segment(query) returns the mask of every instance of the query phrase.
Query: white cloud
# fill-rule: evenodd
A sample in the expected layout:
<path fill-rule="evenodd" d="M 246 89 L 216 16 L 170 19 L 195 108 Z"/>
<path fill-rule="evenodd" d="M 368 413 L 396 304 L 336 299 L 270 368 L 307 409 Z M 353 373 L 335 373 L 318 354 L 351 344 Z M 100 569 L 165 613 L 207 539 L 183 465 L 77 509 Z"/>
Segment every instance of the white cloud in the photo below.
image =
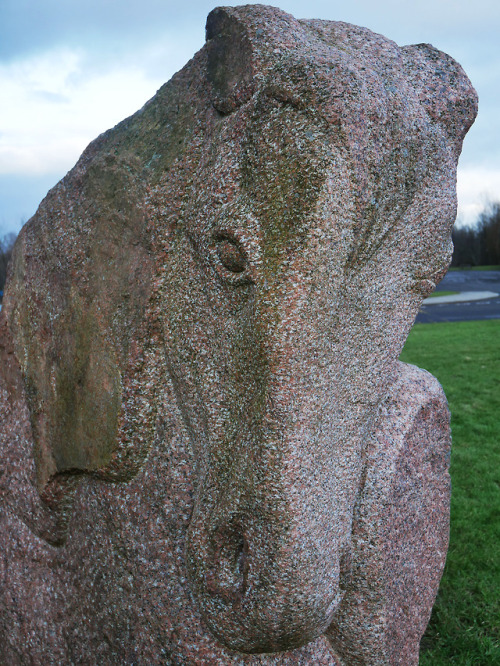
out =
<path fill-rule="evenodd" d="M 72 42 L 80 44 L 79 48 L 58 46 L 44 52 L 22 57 L 0 65 L 0 89 L 3 95 L 0 110 L 0 177 L 26 177 L 26 182 L 52 174 L 65 174 L 91 140 L 140 108 L 173 73 L 183 65 L 202 44 L 204 15 L 209 8 L 207 0 L 197 0 L 189 10 L 197 9 L 196 19 L 181 21 L 184 9 L 174 22 L 166 19 L 172 13 L 166 9 L 152 24 L 164 26 L 161 38 L 153 31 L 150 39 L 123 40 L 119 42 L 108 39 L 107 50 L 103 51 L 103 40 Z M 467 67 L 478 87 L 484 86 L 484 92 L 480 90 L 480 115 L 466 140 L 458 177 L 459 224 L 472 224 L 489 200 L 500 200 L 500 169 L 498 165 L 498 133 L 494 131 L 497 88 L 494 84 L 499 65 L 489 48 L 471 50 L 478 42 L 453 35 L 457 42 L 478 55 Z M 297 14 L 349 20 L 368 24 L 401 42 L 418 40 L 419 35 L 395 34 L 410 29 L 414 23 L 401 20 L 401 16 L 387 12 L 380 14 L 381 26 L 376 25 L 373 5 L 364 0 L 354 7 L 316 0 L 309 4 L 299 1 L 283 0 L 282 7 Z M 441 27 L 435 19 L 432 0 L 426 0 L 420 28 L 428 35 L 425 40 L 434 41 L 432 33 Z M 9 203 L 4 190 L 2 203 L 4 216 Z M 400 7 L 394 0 L 386 0 L 385 7 Z M 466 3 L 461 5 L 462 11 L 473 12 Z M 155 5 L 157 11 L 166 5 L 147 0 Z M 488 51 L 487 67 L 484 60 L 484 50 Z M 362 16 L 349 14 L 362 11 Z M 483 17 L 482 27 L 488 27 Z M 448 0 L 440 8 L 447 8 Z"/>
<path fill-rule="evenodd" d="M 86 62 L 83 52 L 59 49 L 8 64 L 0 65 L 0 85 L 3 101 L 0 111 L 0 174 L 40 174 L 67 170 L 72 166 L 88 143 L 99 134 L 136 111 L 154 94 L 163 81 L 149 76 L 140 68 L 131 64 L 104 68 L 90 77 L 86 73 Z"/>

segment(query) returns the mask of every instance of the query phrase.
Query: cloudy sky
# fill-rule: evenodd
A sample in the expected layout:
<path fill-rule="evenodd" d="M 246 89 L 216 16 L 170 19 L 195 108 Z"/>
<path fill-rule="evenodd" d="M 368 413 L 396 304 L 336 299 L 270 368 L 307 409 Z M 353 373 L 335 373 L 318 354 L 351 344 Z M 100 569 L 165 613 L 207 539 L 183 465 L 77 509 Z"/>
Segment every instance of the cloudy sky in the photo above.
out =
<path fill-rule="evenodd" d="M 140 108 L 203 44 L 206 15 L 217 4 L 212 0 L 14 0 L 0 0 L 0 236 L 18 229 L 34 212 L 47 191 L 71 168 L 87 144 L 99 134 Z M 345 21 L 365 26 L 394 40 L 400 45 L 427 42 L 448 53 L 461 63 L 479 93 L 480 107 L 478 119 L 466 138 L 458 173 L 459 223 L 472 223 L 488 201 L 500 200 L 500 138 L 498 128 L 500 113 L 500 0 L 421 0 L 409 2 L 393 0 L 281 0 L 277 5 L 299 18 L 316 18 Z M 234 1 L 226 4 L 248 4 Z"/>

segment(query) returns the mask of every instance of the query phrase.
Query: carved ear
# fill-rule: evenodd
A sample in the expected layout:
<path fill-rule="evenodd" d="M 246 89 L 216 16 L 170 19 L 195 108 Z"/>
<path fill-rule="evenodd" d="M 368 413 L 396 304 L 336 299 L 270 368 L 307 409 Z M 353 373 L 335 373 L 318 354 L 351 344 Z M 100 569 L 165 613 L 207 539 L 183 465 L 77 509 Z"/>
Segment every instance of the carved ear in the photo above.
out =
<path fill-rule="evenodd" d="M 461 66 L 451 57 L 428 44 L 418 44 L 401 48 L 406 73 L 411 83 L 416 90 L 420 102 L 430 117 L 443 126 L 459 151 L 466 133 L 474 121 L 477 114 L 478 101 L 477 94 L 470 81 Z"/>
<path fill-rule="evenodd" d="M 251 97 L 255 89 L 254 78 L 254 53 L 247 27 L 230 8 L 216 8 L 207 16 L 206 30 L 208 65 L 207 69 L 209 80 L 212 84 L 214 93 L 213 104 L 218 111 L 224 114 L 230 113 L 243 104 Z"/>
<path fill-rule="evenodd" d="M 220 7 L 215 9 L 208 15 L 206 25 L 207 75 L 213 89 L 213 105 L 220 113 L 227 114 L 232 112 L 249 100 L 255 91 L 259 81 L 264 81 L 269 68 L 275 65 L 281 51 L 293 51 L 295 46 L 299 46 L 297 34 L 301 34 L 303 29 L 299 22 L 292 16 L 274 7 L 263 5 L 247 5 L 234 7 Z"/>

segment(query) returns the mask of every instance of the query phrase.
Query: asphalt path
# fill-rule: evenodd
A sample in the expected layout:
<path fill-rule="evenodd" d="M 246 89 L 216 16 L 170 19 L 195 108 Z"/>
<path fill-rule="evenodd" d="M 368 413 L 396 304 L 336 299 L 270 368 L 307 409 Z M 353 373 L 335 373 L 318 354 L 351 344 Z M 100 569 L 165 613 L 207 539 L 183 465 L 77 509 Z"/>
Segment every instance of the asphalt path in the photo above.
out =
<path fill-rule="evenodd" d="M 500 319 L 500 271 L 484 271 L 466 270 L 464 271 L 451 271 L 446 275 L 438 286 L 435 293 L 442 291 L 473 292 L 492 292 L 498 294 L 497 296 L 479 300 L 449 303 L 423 304 L 416 319 L 416 323 L 426 323 L 481 320 L 492 319 Z"/>

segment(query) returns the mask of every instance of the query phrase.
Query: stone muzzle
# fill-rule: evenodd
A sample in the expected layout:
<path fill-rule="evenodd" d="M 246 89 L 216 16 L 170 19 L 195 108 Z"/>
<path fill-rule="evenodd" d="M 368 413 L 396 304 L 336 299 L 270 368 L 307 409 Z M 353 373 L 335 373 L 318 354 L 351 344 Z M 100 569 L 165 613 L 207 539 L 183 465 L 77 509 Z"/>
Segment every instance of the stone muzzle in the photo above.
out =
<path fill-rule="evenodd" d="M 277 477 L 277 463 L 271 463 L 273 444 L 267 446 L 261 445 L 261 456 L 250 450 L 245 464 L 235 456 L 233 472 L 225 476 L 209 473 L 202 483 L 188 533 L 187 560 L 190 583 L 204 618 L 212 633 L 229 648 L 247 653 L 262 653 L 288 650 L 309 642 L 325 631 L 340 600 L 339 587 L 339 540 L 330 528 L 330 537 L 325 533 L 327 517 L 316 516 L 316 520 L 311 520 L 310 507 L 300 504 L 301 492 L 321 494 L 321 488 L 312 489 L 315 479 L 310 477 L 308 489 L 291 487 L 286 460 L 281 459 L 281 475 Z"/>

